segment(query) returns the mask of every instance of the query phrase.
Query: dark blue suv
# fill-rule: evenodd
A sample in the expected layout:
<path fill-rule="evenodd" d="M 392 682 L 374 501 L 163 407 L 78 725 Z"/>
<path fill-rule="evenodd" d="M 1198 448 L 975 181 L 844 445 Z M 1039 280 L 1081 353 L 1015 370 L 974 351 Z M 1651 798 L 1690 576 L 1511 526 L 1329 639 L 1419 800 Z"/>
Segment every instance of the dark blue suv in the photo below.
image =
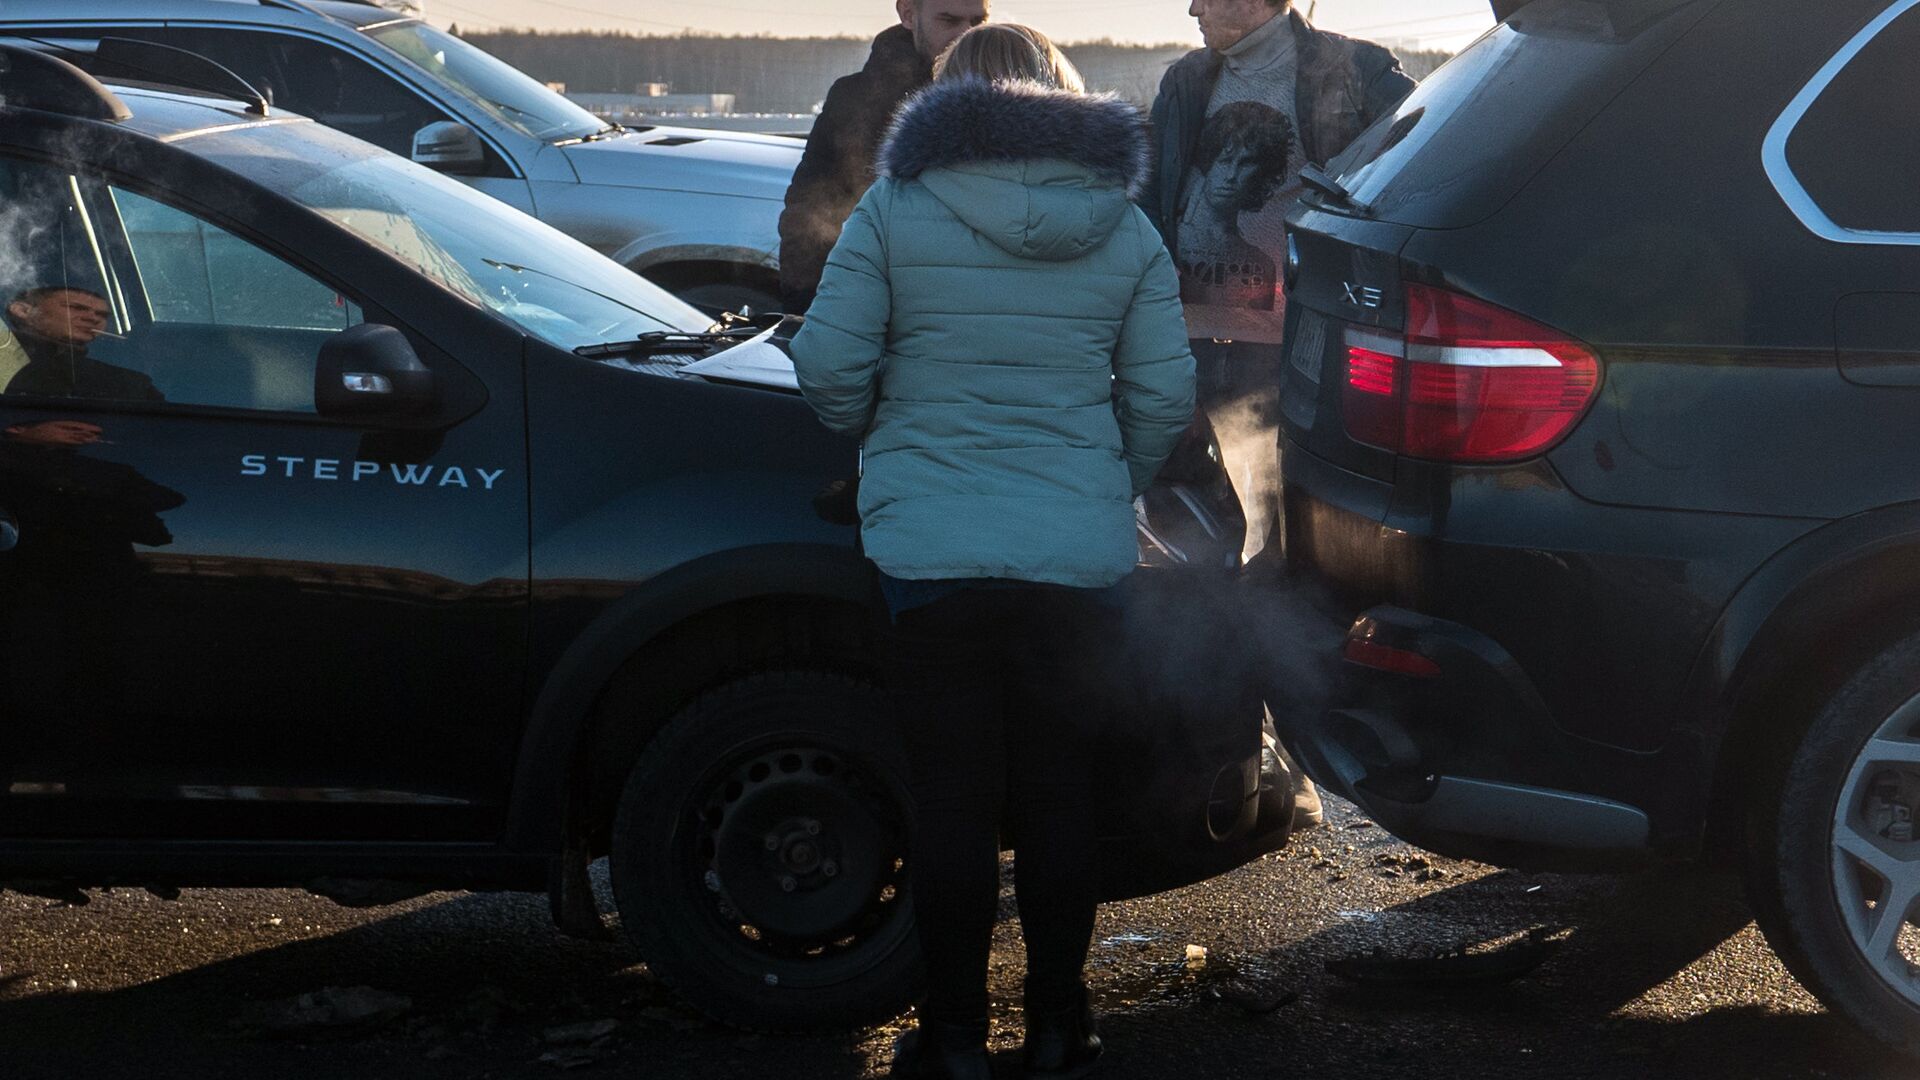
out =
<path fill-rule="evenodd" d="M 1293 734 L 1310 772 L 1403 836 L 1440 851 L 1512 863 L 1605 867 L 1633 860 L 1719 858 L 1744 865 L 1761 925 L 1793 973 L 1828 1004 L 1893 1043 L 1920 1050 L 1920 839 L 1920 486 L 1920 114 L 1911 107 L 1920 0 L 1534 0 L 1440 71 L 1319 175 L 1295 220 L 1283 434 L 1287 558 L 1340 596 L 1351 618 L 1343 699 Z"/>

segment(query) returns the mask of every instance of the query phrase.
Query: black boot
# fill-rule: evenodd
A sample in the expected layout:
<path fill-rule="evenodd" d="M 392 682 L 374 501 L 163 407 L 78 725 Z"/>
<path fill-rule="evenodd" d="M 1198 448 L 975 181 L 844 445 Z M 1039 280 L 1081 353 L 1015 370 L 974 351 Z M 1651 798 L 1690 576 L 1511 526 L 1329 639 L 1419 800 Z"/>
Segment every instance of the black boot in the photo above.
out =
<path fill-rule="evenodd" d="M 1037 1011 L 1029 1007 L 1026 1013 L 1025 1076 L 1032 1080 L 1073 1080 L 1090 1075 L 1095 1069 L 1103 1050 L 1090 1003 L 1083 987 L 1078 1002 L 1068 1008 L 1049 1011 Z"/>
<path fill-rule="evenodd" d="M 896 1040 L 889 1076 L 899 1078 L 923 1078 L 927 1080 L 991 1080 L 987 1049 L 988 1021 L 947 1022 L 923 1017 L 915 1029 L 904 1033 Z"/>

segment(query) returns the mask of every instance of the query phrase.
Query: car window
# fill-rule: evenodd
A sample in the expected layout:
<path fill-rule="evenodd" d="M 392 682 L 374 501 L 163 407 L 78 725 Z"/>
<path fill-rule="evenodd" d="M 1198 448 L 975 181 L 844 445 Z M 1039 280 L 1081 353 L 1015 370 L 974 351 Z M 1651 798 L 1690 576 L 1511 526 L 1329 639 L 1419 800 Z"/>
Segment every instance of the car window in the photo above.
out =
<path fill-rule="evenodd" d="M 364 319 L 359 305 L 254 244 L 193 214 L 136 192 L 54 166 L 0 157 L 0 296 L 4 296 L 4 326 L 0 328 L 0 394 L 8 398 L 86 399 L 216 406 L 274 411 L 312 412 L 315 361 L 329 336 Z"/>
<path fill-rule="evenodd" d="M 286 196 L 395 257 L 431 281 L 562 349 L 625 340 L 653 331 L 698 332 L 712 321 L 645 279 L 546 224 L 505 207 L 461 183 L 409 161 L 374 151 L 330 129 L 307 124 L 263 125 L 196 136 L 194 146 L 202 157 Z"/>
<path fill-rule="evenodd" d="M 582 137 L 607 129 L 607 124 L 522 72 L 465 41 L 423 23 L 408 21 L 380 25 L 367 31 L 368 35 L 403 57 L 434 79 L 507 125 L 535 139 L 554 141 Z"/>
<path fill-rule="evenodd" d="M 1915 176 L 1920 174 L 1920 115 L 1912 108 L 1912 64 L 1920 54 L 1920 8 L 1912 8 L 1886 25 L 1820 91 L 1785 143 L 1787 163 L 1810 199 L 1840 228 L 1864 232 L 1920 234 L 1920 198 L 1916 198 Z"/>
<path fill-rule="evenodd" d="M 397 80 L 362 59 L 334 45 L 290 34 L 209 27 L 169 27 L 116 30 L 114 36 L 135 37 L 193 51 L 224 65 L 269 96 L 274 105 L 306 116 L 403 156 L 411 155 L 413 135 L 426 125 L 450 118 L 441 110 Z"/>
<path fill-rule="evenodd" d="M 340 330 L 358 322 L 357 313 L 338 293 L 248 242 L 180 210 L 115 186 L 110 189 L 153 321 L 264 328 Z"/>

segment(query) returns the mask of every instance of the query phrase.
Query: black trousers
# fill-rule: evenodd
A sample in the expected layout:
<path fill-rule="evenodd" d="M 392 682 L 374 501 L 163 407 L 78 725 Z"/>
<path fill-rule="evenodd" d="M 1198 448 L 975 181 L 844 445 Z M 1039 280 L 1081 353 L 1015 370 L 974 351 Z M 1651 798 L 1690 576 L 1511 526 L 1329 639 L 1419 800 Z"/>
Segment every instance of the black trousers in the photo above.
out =
<path fill-rule="evenodd" d="M 1098 591 L 1037 586 L 966 589 L 897 616 L 889 645 L 890 685 L 910 762 L 917 831 L 908 866 L 919 932 L 930 974 L 926 1015 L 949 1022 L 986 1018 L 988 957 L 998 904 L 1000 839 L 1004 828 L 1015 849 L 1015 890 L 1027 948 L 1026 1004 L 1030 1010 L 1059 1011 L 1078 1003 L 1098 896 L 1092 781 L 1093 748 L 1101 710 L 1089 672 L 1098 663 L 1098 630 L 1114 621 Z"/>

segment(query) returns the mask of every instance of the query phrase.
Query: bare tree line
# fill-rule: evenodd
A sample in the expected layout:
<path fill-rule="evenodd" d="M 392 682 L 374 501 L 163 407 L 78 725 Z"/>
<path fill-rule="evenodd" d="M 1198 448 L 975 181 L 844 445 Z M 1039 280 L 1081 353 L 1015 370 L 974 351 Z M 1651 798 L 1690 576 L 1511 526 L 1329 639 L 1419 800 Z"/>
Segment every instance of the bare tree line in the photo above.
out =
<path fill-rule="evenodd" d="M 543 81 L 564 83 L 569 91 L 626 93 L 645 83 L 668 83 L 676 93 L 733 93 L 740 112 L 808 113 L 822 100 L 834 79 L 861 68 L 870 47 L 869 40 L 849 37 L 784 38 L 767 36 L 639 35 L 621 32 L 544 32 L 507 30 L 463 33 L 462 37 Z M 1144 105 L 1152 99 L 1165 68 L 1191 48 L 1180 44 L 1136 45 L 1094 40 L 1064 47 L 1095 89 L 1111 91 Z M 1402 61 L 1416 78 L 1425 76 L 1449 56 L 1439 52 L 1402 52 Z"/>

